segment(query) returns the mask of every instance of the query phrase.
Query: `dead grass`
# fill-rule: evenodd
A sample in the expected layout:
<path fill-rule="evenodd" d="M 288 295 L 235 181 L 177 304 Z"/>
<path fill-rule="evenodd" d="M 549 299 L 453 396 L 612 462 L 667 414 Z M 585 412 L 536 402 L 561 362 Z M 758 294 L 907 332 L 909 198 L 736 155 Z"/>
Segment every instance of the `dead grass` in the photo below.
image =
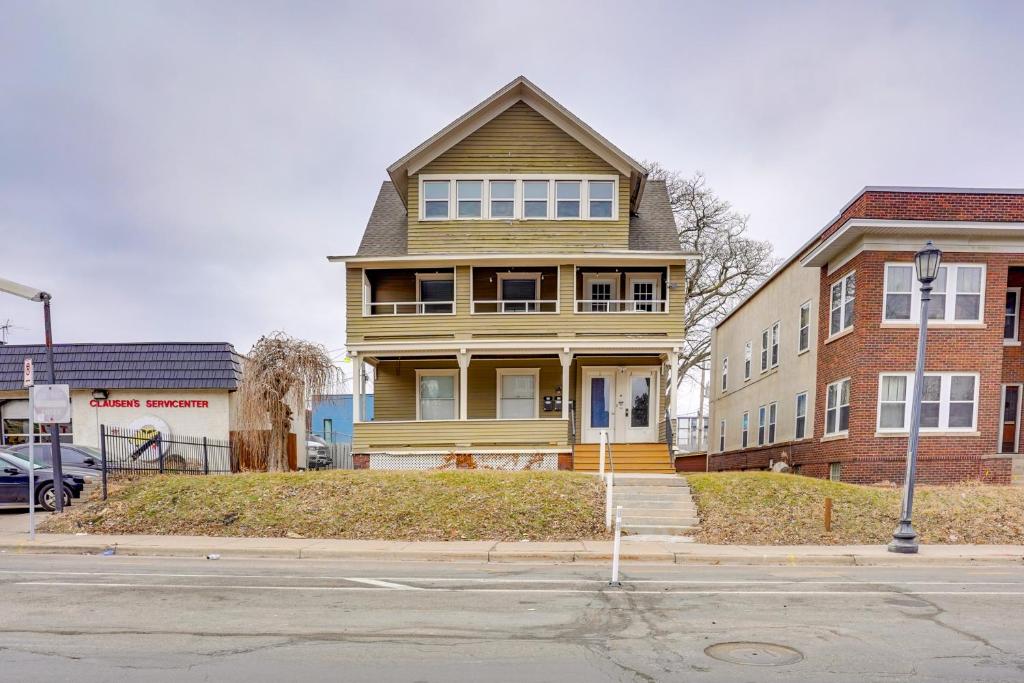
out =
<path fill-rule="evenodd" d="M 42 530 L 57 533 L 163 534 L 263 537 L 297 536 L 312 538 L 416 540 L 567 540 L 604 537 L 603 510 L 603 487 L 596 477 L 564 472 L 402 472 L 336 471 L 315 473 L 245 474 L 206 476 L 154 476 L 115 483 L 108 500 L 74 505 L 64 516 L 48 518 Z"/>
<path fill-rule="evenodd" d="M 901 493 L 899 489 L 859 486 L 788 474 L 746 472 L 697 474 L 687 475 L 695 496 L 701 522 L 698 542 L 721 544 L 787 545 L 810 544 L 837 545 L 846 544 L 879 544 L 888 542 L 899 516 Z M 966 484 L 947 487 L 918 486 L 915 497 L 914 524 L 923 544 L 1024 544 L 1024 488 L 1000 487 Z M 833 499 L 833 525 L 831 533 L 825 533 L 823 523 L 824 500 L 827 496 Z"/>

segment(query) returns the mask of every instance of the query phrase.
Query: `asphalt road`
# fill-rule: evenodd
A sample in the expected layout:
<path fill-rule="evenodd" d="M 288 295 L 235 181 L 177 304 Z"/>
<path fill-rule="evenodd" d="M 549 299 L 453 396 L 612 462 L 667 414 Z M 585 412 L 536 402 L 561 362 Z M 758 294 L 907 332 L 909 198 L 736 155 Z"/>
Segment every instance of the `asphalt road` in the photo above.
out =
<path fill-rule="evenodd" d="M 80 556 L 3 556 L 0 563 L 0 679 L 23 681 L 446 681 L 930 681 L 1024 681 L 1024 571 L 1015 567 L 914 569 L 830 567 L 757 568 L 670 566 L 624 566 L 623 588 L 608 588 L 606 567 L 390 563 L 363 564 L 298 560 L 194 560 Z M 792 648 L 795 653 L 759 645 L 733 646 L 740 641 Z"/>

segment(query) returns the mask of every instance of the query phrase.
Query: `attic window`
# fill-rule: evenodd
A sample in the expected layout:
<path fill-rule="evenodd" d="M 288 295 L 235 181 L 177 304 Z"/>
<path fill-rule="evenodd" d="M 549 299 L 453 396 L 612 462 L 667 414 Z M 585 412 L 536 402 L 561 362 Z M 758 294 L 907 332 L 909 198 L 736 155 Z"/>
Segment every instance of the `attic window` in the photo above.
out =
<path fill-rule="evenodd" d="M 610 181 L 589 181 L 588 185 L 589 195 L 589 214 L 590 218 L 612 218 L 612 206 L 614 183 Z"/>
<path fill-rule="evenodd" d="M 515 180 L 496 180 L 489 183 L 490 195 L 490 216 L 493 218 L 514 218 L 515 196 Z"/>
<path fill-rule="evenodd" d="M 528 180 L 523 182 L 524 194 L 524 218 L 547 218 L 548 214 L 548 187 L 549 183 L 545 180 L 541 181 Z"/>
<path fill-rule="evenodd" d="M 449 215 L 449 205 L 450 183 L 446 179 L 445 181 L 424 181 L 423 185 L 424 191 L 424 217 L 428 219 L 447 219 Z"/>
<path fill-rule="evenodd" d="M 461 180 L 457 182 L 458 218 L 480 218 L 482 215 L 482 195 L 483 181 L 479 180 Z"/>
<path fill-rule="evenodd" d="M 556 184 L 556 218 L 580 218 L 580 195 L 581 181 L 558 181 Z"/>

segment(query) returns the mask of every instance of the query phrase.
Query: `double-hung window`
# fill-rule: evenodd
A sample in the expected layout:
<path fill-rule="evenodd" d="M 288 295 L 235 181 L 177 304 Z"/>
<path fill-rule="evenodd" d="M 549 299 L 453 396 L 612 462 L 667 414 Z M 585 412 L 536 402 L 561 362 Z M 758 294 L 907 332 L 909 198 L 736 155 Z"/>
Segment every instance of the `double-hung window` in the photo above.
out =
<path fill-rule="evenodd" d="M 423 181 L 424 203 L 424 219 L 449 219 L 450 182 L 446 180 L 442 181 Z"/>
<path fill-rule="evenodd" d="M 976 431 L 979 377 L 976 373 L 953 373 L 925 373 L 922 389 L 921 429 L 935 431 Z M 879 378 L 878 427 L 879 432 L 908 432 L 910 424 L 911 399 L 913 395 L 914 377 L 912 373 L 882 373 Z"/>
<path fill-rule="evenodd" d="M 852 327 L 854 320 L 854 305 L 856 286 L 855 273 L 851 272 L 832 285 L 830 295 L 830 321 L 829 334 L 832 336 Z"/>
<path fill-rule="evenodd" d="M 538 387 L 539 369 L 498 369 L 497 373 L 498 397 L 498 419 L 536 419 L 538 415 Z"/>
<path fill-rule="evenodd" d="M 457 418 L 458 370 L 417 370 L 417 420 L 449 420 Z"/>
<path fill-rule="evenodd" d="M 794 438 L 797 440 L 805 438 L 806 434 L 807 410 L 807 402 L 808 394 L 805 392 L 796 395 L 795 414 L 795 425 Z"/>
<path fill-rule="evenodd" d="M 457 196 L 457 215 L 459 219 L 470 218 L 482 218 L 483 194 L 483 180 L 460 180 L 456 182 Z"/>
<path fill-rule="evenodd" d="M 767 438 L 769 444 L 774 443 L 776 438 L 777 404 L 776 401 L 768 405 L 768 434 Z"/>
<path fill-rule="evenodd" d="M 768 370 L 769 362 L 769 341 L 770 331 L 766 328 L 762 333 L 761 338 L 760 361 L 760 369 L 762 373 L 766 372 Z"/>
<path fill-rule="evenodd" d="M 581 212 L 581 181 L 556 181 L 556 218 L 580 218 Z"/>
<path fill-rule="evenodd" d="M 826 405 L 825 436 L 848 434 L 850 410 L 850 379 L 846 378 L 829 384 L 826 390 Z"/>
<path fill-rule="evenodd" d="M 596 181 L 592 180 L 588 182 L 589 204 L 589 218 L 593 219 L 598 218 L 613 218 L 613 200 L 615 182 L 611 181 Z"/>
<path fill-rule="evenodd" d="M 747 341 L 744 348 L 744 380 L 749 380 L 751 376 L 752 364 L 752 341 Z"/>
<path fill-rule="evenodd" d="M 1020 307 L 1021 287 L 1013 287 L 1007 289 L 1004 322 L 1004 343 L 1015 344 L 1018 340 Z"/>
<path fill-rule="evenodd" d="M 801 305 L 799 313 L 798 353 L 801 353 L 809 349 L 810 341 L 810 324 L 811 302 L 809 301 Z"/>
<path fill-rule="evenodd" d="M 723 418 L 720 422 L 719 445 L 719 451 L 724 453 L 725 449 L 726 427 L 726 422 Z"/>
<path fill-rule="evenodd" d="M 780 326 L 780 322 L 775 322 L 771 329 L 771 367 L 777 367 L 779 363 L 779 348 Z"/>
<path fill-rule="evenodd" d="M 933 282 L 928 309 L 928 320 L 950 323 L 975 323 L 983 321 L 983 296 L 986 270 L 984 264 L 960 264 L 950 263 L 941 265 Z M 884 287 L 883 322 L 898 323 L 902 322 L 917 323 L 920 319 L 921 293 L 915 277 L 914 265 L 910 263 L 890 263 L 885 266 Z"/>
<path fill-rule="evenodd" d="M 528 219 L 533 218 L 548 218 L 548 203 L 549 181 L 545 180 L 523 180 L 523 216 Z"/>
<path fill-rule="evenodd" d="M 749 419 L 749 412 L 745 412 L 742 414 L 741 425 L 741 447 L 745 449 L 748 445 Z"/>
<path fill-rule="evenodd" d="M 728 357 L 723 357 L 722 361 L 721 376 L 721 389 L 724 393 L 728 388 Z"/>
<path fill-rule="evenodd" d="M 516 184 L 514 180 L 491 180 L 489 184 L 490 218 L 495 219 L 510 219 L 514 218 L 515 212 L 515 186 Z"/>
<path fill-rule="evenodd" d="M 765 444 L 767 410 L 767 406 L 760 406 L 758 410 L 758 421 L 757 444 L 760 446 Z"/>

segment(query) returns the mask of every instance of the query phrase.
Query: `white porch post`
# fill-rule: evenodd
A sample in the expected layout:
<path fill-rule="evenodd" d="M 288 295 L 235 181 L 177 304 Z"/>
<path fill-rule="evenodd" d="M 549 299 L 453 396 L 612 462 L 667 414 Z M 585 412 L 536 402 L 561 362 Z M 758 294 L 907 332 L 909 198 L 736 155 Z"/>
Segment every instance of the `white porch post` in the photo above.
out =
<path fill-rule="evenodd" d="M 573 354 L 567 346 L 559 355 L 561 364 L 562 374 L 561 392 L 562 394 L 562 419 L 569 419 L 569 403 L 572 397 L 570 390 L 570 372 Z"/>
<path fill-rule="evenodd" d="M 351 354 L 353 370 L 352 385 L 352 392 L 353 396 L 352 400 L 353 422 L 362 422 L 363 386 L 363 356 L 355 354 Z"/>
<path fill-rule="evenodd" d="M 457 357 L 459 366 L 459 419 L 464 421 L 468 419 L 468 371 L 471 355 L 465 349 L 461 349 Z"/>
<path fill-rule="evenodd" d="M 668 355 L 669 369 L 669 392 L 668 401 L 669 419 L 672 420 L 671 428 L 671 432 L 674 436 L 675 440 L 674 446 L 679 443 L 678 426 L 677 413 L 678 371 L 679 353 L 677 349 L 673 349 Z"/>

